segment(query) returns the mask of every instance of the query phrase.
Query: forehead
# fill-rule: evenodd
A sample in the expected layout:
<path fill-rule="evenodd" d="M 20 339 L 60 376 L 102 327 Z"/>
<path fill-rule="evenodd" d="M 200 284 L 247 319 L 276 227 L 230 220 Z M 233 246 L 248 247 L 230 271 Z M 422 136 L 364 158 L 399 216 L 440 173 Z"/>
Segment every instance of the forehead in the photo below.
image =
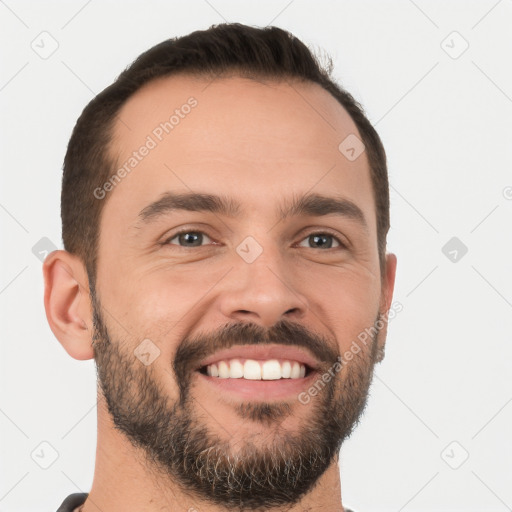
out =
<path fill-rule="evenodd" d="M 368 163 L 365 153 L 351 162 L 339 150 L 339 144 L 349 136 L 361 137 L 352 119 L 334 97 L 317 84 L 310 83 L 261 81 L 238 77 L 220 78 L 213 80 L 182 75 L 158 79 L 146 85 L 129 99 L 120 111 L 114 129 L 110 151 L 116 162 L 116 170 L 124 167 L 123 178 L 110 193 L 105 210 L 115 209 L 118 223 L 133 223 L 139 210 L 166 192 L 216 192 L 223 195 L 242 197 L 248 204 L 264 210 L 263 197 L 272 205 L 285 194 L 300 195 L 308 191 L 323 193 L 334 191 L 353 200 L 367 203 L 372 194 Z M 366 206 L 370 220 L 374 215 L 373 204 Z"/>
<path fill-rule="evenodd" d="M 240 143 L 246 136 L 251 138 L 243 145 L 245 149 L 258 151 L 258 158 L 265 158 L 264 154 L 259 153 L 258 141 L 263 140 L 267 146 L 273 142 L 285 155 L 289 148 L 281 146 L 285 142 L 292 143 L 294 152 L 300 151 L 300 141 L 307 142 L 306 152 L 313 143 L 318 151 L 331 151 L 337 148 L 341 138 L 351 133 L 358 134 L 358 130 L 350 116 L 334 97 L 317 84 L 309 82 L 286 82 L 266 81 L 237 77 L 207 79 L 185 75 L 156 79 L 144 86 L 127 101 L 119 113 L 114 133 L 119 149 L 129 150 L 140 144 L 140 135 L 149 135 L 168 146 L 180 146 L 185 141 L 188 146 L 195 144 L 196 150 L 213 149 L 216 143 L 229 141 Z M 166 122 L 171 122 L 171 131 L 160 134 L 159 127 Z"/>

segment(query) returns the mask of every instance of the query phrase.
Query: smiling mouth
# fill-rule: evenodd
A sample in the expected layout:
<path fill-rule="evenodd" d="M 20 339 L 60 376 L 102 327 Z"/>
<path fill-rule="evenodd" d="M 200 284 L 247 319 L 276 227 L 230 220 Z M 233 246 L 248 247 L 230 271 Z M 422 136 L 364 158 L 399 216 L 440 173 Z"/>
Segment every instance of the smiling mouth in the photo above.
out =
<path fill-rule="evenodd" d="M 314 370 L 306 364 L 291 360 L 270 359 L 264 360 L 237 358 L 220 360 L 215 363 L 203 366 L 198 370 L 201 374 L 218 379 L 237 379 L 255 381 L 295 380 L 304 378 L 310 375 Z"/>

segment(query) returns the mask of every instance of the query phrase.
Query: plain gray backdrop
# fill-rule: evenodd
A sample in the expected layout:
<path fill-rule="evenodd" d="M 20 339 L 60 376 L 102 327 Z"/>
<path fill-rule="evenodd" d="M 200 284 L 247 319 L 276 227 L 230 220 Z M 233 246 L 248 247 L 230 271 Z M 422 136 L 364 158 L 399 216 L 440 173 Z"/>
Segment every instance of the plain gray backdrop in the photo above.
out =
<path fill-rule="evenodd" d="M 160 41 L 229 20 L 257 26 L 274 25 L 289 30 L 315 50 L 333 56 L 335 77 L 362 103 L 383 140 L 388 155 L 392 208 L 388 249 L 399 257 L 395 298 L 404 308 L 390 323 L 385 361 L 377 368 L 366 412 L 359 427 L 341 450 L 342 502 L 358 512 L 469 511 L 499 512 L 512 509 L 512 385 L 511 372 L 512 350 L 512 229 L 512 68 L 512 1 L 307 1 L 295 0 L 240 2 L 221 0 L 120 2 L 92 0 L 49 2 L 0 0 L 0 37 L 2 61 L 0 73 L 1 150 L 0 215 L 1 236 L 0 311 L 1 318 L 0 389 L 0 511 L 53 511 L 69 493 L 91 490 L 96 442 L 96 390 L 94 361 L 77 361 L 68 356 L 51 332 L 44 313 L 41 259 L 51 247 L 61 248 L 60 193 L 62 161 L 71 131 L 84 106 L 142 52 Z"/>

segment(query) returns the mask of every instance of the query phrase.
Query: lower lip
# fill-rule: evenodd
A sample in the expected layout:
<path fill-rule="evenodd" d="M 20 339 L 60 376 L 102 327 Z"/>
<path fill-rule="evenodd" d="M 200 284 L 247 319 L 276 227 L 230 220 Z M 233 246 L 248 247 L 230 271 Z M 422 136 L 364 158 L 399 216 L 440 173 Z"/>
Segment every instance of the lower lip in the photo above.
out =
<path fill-rule="evenodd" d="M 298 395 L 310 387 L 317 377 L 317 372 L 313 371 L 305 377 L 296 379 L 262 380 L 248 380 L 241 378 L 236 379 L 226 378 L 211 377 L 198 372 L 199 378 L 220 391 L 231 393 L 240 397 L 245 398 L 265 400 L 272 399 L 283 399 L 298 398 Z"/>

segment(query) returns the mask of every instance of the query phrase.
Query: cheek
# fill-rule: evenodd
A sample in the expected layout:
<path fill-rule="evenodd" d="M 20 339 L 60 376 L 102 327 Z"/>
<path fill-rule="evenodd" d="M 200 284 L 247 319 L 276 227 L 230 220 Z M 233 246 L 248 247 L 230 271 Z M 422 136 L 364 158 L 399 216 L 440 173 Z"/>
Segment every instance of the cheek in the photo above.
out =
<path fill-rule="evenodd" d="M 335 272 L 331 269 L 323 275 L 317 273 L 314 277 L 309 279 L 305 287 L 308 299 L 317 316 L 321 319 L 325 326 L 333 330 L 338 342 L 341 351 L 346 350 L 359 335 L 364 332 L 374 324 L 378 313 L 380 301 L 380 280 L 374 275 L 360 267 L 354 268 L 347 267 Z"/>
<path fill-rule="evenodd" d="M 132 333 L 136 333 L 138 337 L 154 339 L 162 342 L 161 347 L 169 347 L 168 341 L 182 335 L 186 325 L 190 325 L 190 318 L 196 318 L 208 302 L 212 290 L 229 268 L 214 271 L 210 266 L 208 272 L 203 269 L 182 267 L 169 269 L 164 265 L 153 265 L 149 267 L 141 267 L 125 272 L 125 278 L 117 280 L 116 285 L 111 287 L 110 295 L 115 305 L 115 310 L 120 320 Z"/>

